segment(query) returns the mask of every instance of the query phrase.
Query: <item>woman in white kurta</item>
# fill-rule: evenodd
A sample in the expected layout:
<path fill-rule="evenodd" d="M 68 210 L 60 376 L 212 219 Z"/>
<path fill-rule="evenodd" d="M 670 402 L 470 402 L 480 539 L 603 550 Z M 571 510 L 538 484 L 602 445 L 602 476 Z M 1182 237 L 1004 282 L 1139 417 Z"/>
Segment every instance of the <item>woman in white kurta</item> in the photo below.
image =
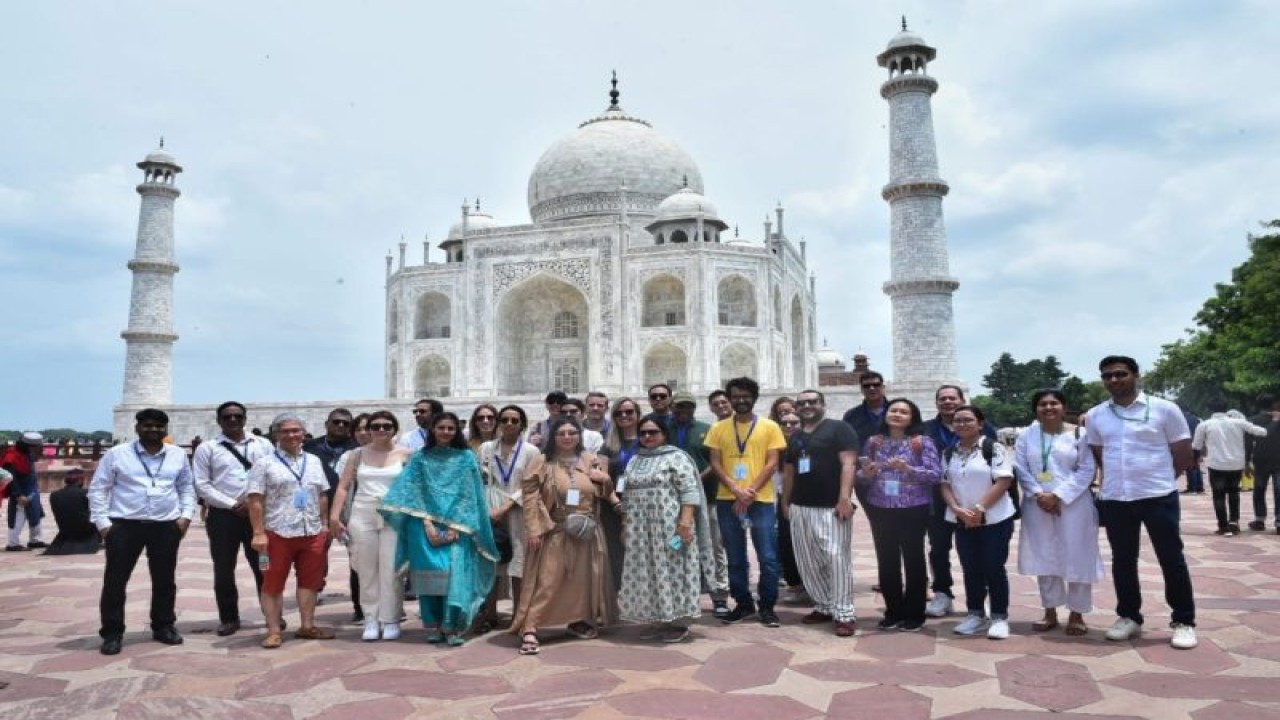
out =
<path fill-rule="evenodd" d="M 1088 632 L 1082 614 L 1092 611 L 1092 584 L 1103 577 L 1098 538 L 1098 516 L 1089 488 L 1094 476 L 1095 462 L 1082 430 L 1064 422 L 1064 395 L 1056 389 L 1036 391 L 1031 401 L 1037 420 L 1018 437 L 1015 448 L 1015 459 L 1022 496 L 1022 526 L 1019 545 L 1019 573 L 1037 576 L 1044 613 L 1043 618 L 1032 625 L 1034 630 L 1044 632 L 1058 627 L 1057 606 L 1066 605 L 1070 613 L 1066 629 L 1067 635 L 1080 636 Z"/>
<path fill-rule="evenodd" d="M 486 493 L 492 521 L 506 528 L 512 547 L 512 558 L 506 565 L 498 567 L 498 578 L 509 578 L 509 584 L 497 581 L 483 612 L 483 621 L 494 627 L 500 625 L 496 609 L 496 600 L 509 596 L 518 604 L 521 590 L 525 552 L 525 531 L 521 497 L 521 483 L 526 472 L 540 453 L 540 449 L 524 440 L 523 435 L 528 425 L 526 413 L 518 405 L 507 405 L 497 412 L 497 438 L 484 442 L 479 448 L 479 458 L 486 485 Z"/>

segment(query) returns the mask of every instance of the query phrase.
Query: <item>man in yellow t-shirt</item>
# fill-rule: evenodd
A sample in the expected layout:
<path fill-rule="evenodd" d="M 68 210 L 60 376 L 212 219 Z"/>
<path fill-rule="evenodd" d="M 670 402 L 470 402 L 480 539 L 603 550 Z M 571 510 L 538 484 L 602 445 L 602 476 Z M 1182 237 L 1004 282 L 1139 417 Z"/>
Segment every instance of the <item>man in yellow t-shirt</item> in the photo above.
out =
<path fill-rule="evenodd" d="M 760 623 L 768 627 L 778 627 L 780 623 L 774 609 L 777 600 L 779 570 L 773 478 L 787 441 L 780 427 L 769 418 L 755 416 L 753 409 L 759 395 L 759 384 L 748 376 L 730 379 L 725 388 L 735 414 L 711 426 L 704 443 L 709 450 L 711 466 L 720 483 L 716 505 L 722 538 L 728 558 L 730 590 L 736 605 L 721 621 L 727 623 L 735 623 L 756 613 L 758 607 L 749 587 L 749 569 L 746 551 L 746 536 L 749 531 L 760 568 L 758 587 Z"/>

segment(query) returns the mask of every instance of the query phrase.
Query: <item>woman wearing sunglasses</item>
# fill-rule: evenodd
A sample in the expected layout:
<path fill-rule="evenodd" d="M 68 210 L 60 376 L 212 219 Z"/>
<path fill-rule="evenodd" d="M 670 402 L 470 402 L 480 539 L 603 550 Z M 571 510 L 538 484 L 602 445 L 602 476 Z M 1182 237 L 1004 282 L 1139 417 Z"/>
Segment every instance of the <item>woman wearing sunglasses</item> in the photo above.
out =
<path fill-rule="evenodd" d="M 622 397 L 616 400 L 612 408 L 610 428 L 600 455 L 607 459 L 609 475 L 615 486 L 622 476 L 628 464 L 640 448 L 637 428 L 642 415 L 640 404 L 628 397 Z M 609 558 L 614 586 L 620 586 L 625 550 L 622 538 L 622 516 L 619 508 L 607 507 L 600 512 Z"/>
<path fill-rule="evenodd" d="M 505 528 L 511 544 L 511 560 L 497 568 L 498 577 L 486 603 L 481 622 L 496 628 L 501 623 L 496 608 L 497 601 L 509 596 L 514 601 L 513 616 L 518 613 L 526 547 L 521 495 L 521 483 L 526 473 L 540 453 L 538 448 L 524 439 L 523 434 L 528 426 L 527 415 L 519 405 L 507 405 L 497 412 L 497 437 L 482 444 L 479 454 L 482 470 L 486 477 L 486 492 L 491 520 L 495 525 Z M 501 582 L 504 577 L 509 579 L 508 583 Z"/>
<path fill-rule="evenodd" d="M 669 443 L 669 431 L 661 416 L 649 414 L 638 425 L 639 449 L 627 468 L 622 481 L 628 497 L 628 514 L 624 534 L 626 553 L 619 598 L 622 620 L 650 624 L 640 638 L 673 643 L 682 642 L 689 637 L 689 625 L 700 616 L 699 598 L 704 575 L 710 575 L 714 567 L 704 492 L 696 464 L 688 454 Z"/>
<path fill-rule="evenodd" d="M 359 581 L 361 606 L 370 608 L 364 620 L 363 641 L 394 640 L 399 638 L 403 596 L 395 566 L 396 534 L 377 512 L 379 504 L 400 473 L 410 454 L 409 450 L 393 445 L 399 422 L 391 411 L 379 410 L 369 415 L 366 424 L 371 438 L 368 444 L 344 454 L 339 482 L 330 514 L 330 527 L 335 537 L 349 536 L 350 561 Z M 343 508 L 350 506 L 350 518 L 344 519 Z"/>
<path fill-rule="evenodd" d="M 468 444 L 472 450 L 478 454 L 482 445 L 486 442 L 493 440 L 497 437 L 497 426 L 498 410 L 494 405 L 486 403 L 476 407 L 467 424 L 466 432 Z"/>

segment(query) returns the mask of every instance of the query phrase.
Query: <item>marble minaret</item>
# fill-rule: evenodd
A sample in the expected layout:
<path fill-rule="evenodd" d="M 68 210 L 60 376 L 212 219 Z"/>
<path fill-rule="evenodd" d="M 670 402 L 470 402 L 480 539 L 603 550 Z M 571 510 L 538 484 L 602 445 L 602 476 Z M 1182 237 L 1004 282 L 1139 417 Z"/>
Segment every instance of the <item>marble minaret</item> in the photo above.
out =
<path fill-rule="evenodd" d="M 174 258 L 174 204 L 180 193 L 174 179 L 183 169 L 165 149 L 161 138 L 160 147 L 136 165 L 144 172 L 144 181 L 136 187 L 141 199 L 135 256 L 127 265 L 133 274 L 128 326 L 121 334 L 127 346 L 122 406 L 163 406 L 171 403 L 172 385 L 172 345 L 179 338 L 173 329 L 173 282 L 179 268 Z"/>
<path fill-rule="evenodd" d="M 957 382 L 955 339 L 952 295 L 960 283 L 950 275 L 942 202 L 950 187 L 939 176 L 930 100 L 939 85 L 927 72 L 927 64 L 935 58 L 937 51 L 907 29 L 904 18 L 903 28 L 876 59 L 890 74 L 880 89 L 890 108 L 890 180 L 881 192 L 891 209 L 891 278 L 882 287 L 892 302 L 894 364 L 890 394 L 914 399 L 927 415 L 933 406 L 934 391 L 940 384 Z"/>

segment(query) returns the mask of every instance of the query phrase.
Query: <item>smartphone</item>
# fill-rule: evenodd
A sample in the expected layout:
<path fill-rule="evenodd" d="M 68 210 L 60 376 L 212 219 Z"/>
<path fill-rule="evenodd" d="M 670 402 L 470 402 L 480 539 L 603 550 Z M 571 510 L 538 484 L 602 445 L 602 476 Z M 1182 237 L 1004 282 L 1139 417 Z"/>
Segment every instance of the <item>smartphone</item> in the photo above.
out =
<path fill-rule="evenodd" d="M 678 535 L 673 535 L 668 542 L 670 549 L 674 551 L 679 551 L 683 549 L 684 545 L 683 539 Z"/>

